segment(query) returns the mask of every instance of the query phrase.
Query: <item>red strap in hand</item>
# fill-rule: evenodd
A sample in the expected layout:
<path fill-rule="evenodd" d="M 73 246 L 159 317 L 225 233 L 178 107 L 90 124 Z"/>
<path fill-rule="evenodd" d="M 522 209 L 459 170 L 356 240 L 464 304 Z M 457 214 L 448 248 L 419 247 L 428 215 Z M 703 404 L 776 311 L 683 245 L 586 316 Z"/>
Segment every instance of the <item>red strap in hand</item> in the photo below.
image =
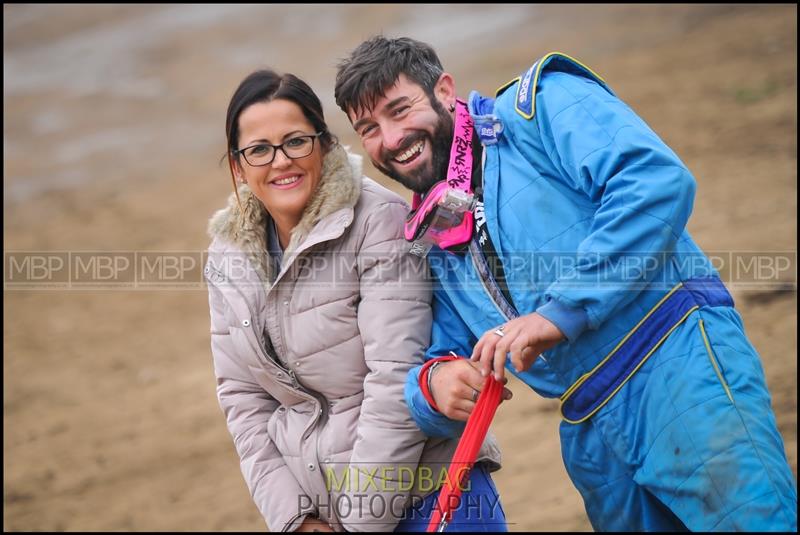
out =
<path fill-rule="evenodd" d="M 446 481 L 440 491 L 437 503 L 434 507 L 430 523 L 427 532 L 444 531 L 452 516 L 452 509 L 459 507 L 461 491 L 467 480 L 469 472 L 476 461 L 477 455 L 484 440 L 494 415 L 500 402 L 503 386 L 494 379 L 493 375 L 489 375 L 486 379 L 473 411 L 468 419 L 464 430 L 450 464 Z"/>

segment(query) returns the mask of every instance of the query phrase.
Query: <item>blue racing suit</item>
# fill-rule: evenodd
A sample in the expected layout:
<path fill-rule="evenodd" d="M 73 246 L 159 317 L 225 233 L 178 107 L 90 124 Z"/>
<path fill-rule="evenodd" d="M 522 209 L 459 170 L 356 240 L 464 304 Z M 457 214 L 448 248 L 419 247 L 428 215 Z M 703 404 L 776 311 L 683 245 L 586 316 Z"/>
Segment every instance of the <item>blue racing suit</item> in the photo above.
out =
<path fill-rule="evenodd" d="M 566 470 L 583 497 L 589 518 L 595 530 L 797 530 L 796 486 L 774 417 L 760 359 L 744 333 L 742 321 L 714 267 L 685 230 L 693 202 L 696 180 L 673 152 L 595 73 L 566 55 L 555 53 L 544 56 L 522 75 L 499 89 L 494 100 L 472 92 L 467 105 L 484 144 L 483 211 L 490 238 L 503 265 L 510 302 L 503 297 L 474 237 L 467 254 L 454 254 L 434 248 L 428 256 L 435 282 L 434 321 L 428 359 L 454 352 L 467 357 L 481 335 L 516 316 L 538 312 L 561 329 L 567 339 L 541 355 L 525 373 L 507 369 L 544 397 L 562 397 L 560 436 Z M 434 411 L 419 390 L 419 366 L 409 372 L 405 393 L 410 412 L 422 430 L 432 436 L 458 436 L 465 425 Z"/>

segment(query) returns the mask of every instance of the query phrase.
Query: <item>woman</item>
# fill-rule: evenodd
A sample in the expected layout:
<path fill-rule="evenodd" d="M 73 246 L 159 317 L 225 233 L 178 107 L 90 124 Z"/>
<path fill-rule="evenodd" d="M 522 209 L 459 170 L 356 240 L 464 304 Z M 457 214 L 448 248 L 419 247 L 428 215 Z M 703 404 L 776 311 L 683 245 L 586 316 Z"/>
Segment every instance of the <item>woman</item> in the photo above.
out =
<path fill-rule="evenodd" d="M 227 156 L 235 189 L 226 208 L 214 214 L 208 227 L 212 240 L 206 269 L 211 313 L 211 338 L 218 398 L 241 461 L 241 469 L 255 502 L 271 530 L 354 530 L 391 531 L 405 515 L 406 528 L 412 512 L 430 503 L 455 446 L 454 440 L 426 438 L 410 418 L 402 392 L 407 370 L 421 362 L 430 337 L 431 297 L 426 265 L 409 253 L 401 228 L 408 208 L 401 198 L 361 174 L 360 160 L 337 143 L 325 124 L 320 101 L 307 84 L 292 75 L 262 69 L 244 79 L 230 101 L 226 118 Z M 492 438 L 483 445 L 470 493 L 497 499 L 486 469 L 496 468 L 499 455 Z"/>

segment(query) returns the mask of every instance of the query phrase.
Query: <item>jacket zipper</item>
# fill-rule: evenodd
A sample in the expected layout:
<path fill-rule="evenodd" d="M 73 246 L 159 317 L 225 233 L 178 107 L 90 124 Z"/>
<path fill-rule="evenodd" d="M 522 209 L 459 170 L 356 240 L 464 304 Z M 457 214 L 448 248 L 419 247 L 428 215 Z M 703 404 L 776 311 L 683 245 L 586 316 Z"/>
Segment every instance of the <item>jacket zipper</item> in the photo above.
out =
<path fill-rule="evenodd" d="M 520 316 L 513 305 L 505 298 L 494 280 L 484 256 L 482 250 L 473 237 L 468 248 L 469 253 L 472 260 L 473 266 L 478 276 L 484 290 L 492 303 L 506 322 Z M 488 150 L 485 146 L 481 154 L 481 174 L 485 181 L 485 168 Z M 488 224 L 486 231 L 488 235 Z"/>
<path fill-rule="evenodd" d="M 478 258 L 479 252 L 477 250 L 478 246 L 474 241 L 470 244 L 469 253 L 475 270 L 481 283 L 485 293 L 505 321 L 509 321 L 520 316 L 513 306 L 504 299 L 504 303 L 508 310 L 507 312 L 499 301 L 498 294 L 501 295 L 498 288 L 492 292 L 492 285 L 494 281 L 489 278 L 488 265 L 478 263 L 482 261 Z M 481 269 L 482 265 L 484 269 Z"/>
<path fill-rule="evenodd" d="M 297 380 L 295 372 L 292 370 L 287 369 L 287 372 L 292 381 L 292 386 L 299 389 L 300 388 L 299 381 Z"/>

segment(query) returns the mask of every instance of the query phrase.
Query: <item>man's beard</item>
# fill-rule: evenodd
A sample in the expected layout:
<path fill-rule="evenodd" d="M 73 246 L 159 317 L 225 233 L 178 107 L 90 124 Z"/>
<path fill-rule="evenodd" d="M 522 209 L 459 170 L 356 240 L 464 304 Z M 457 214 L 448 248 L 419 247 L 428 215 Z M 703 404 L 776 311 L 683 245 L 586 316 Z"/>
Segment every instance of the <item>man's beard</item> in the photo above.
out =
<path fill-rule="evenodd" d="M 402 153 L 419 141 L 427 137 L 432 156 L 430 166 L 422 166 L 403 175 L 390 162 L 387 168 L 373 160 L 373 165 L 383 173 L 412 191 L 423 195 L 436 183 L 446 178 L 454 130 L 453 118 L 448 114 L 435 97 L 430 97 L 432 107 L 439 117 L 438 123 L 432 137 L 422 132 L 415 132 L 404 139 L 399 149 L 390 153 L 384 150 L 381 155 L 382 162 L 389 162 L 392 157 Z"/>

